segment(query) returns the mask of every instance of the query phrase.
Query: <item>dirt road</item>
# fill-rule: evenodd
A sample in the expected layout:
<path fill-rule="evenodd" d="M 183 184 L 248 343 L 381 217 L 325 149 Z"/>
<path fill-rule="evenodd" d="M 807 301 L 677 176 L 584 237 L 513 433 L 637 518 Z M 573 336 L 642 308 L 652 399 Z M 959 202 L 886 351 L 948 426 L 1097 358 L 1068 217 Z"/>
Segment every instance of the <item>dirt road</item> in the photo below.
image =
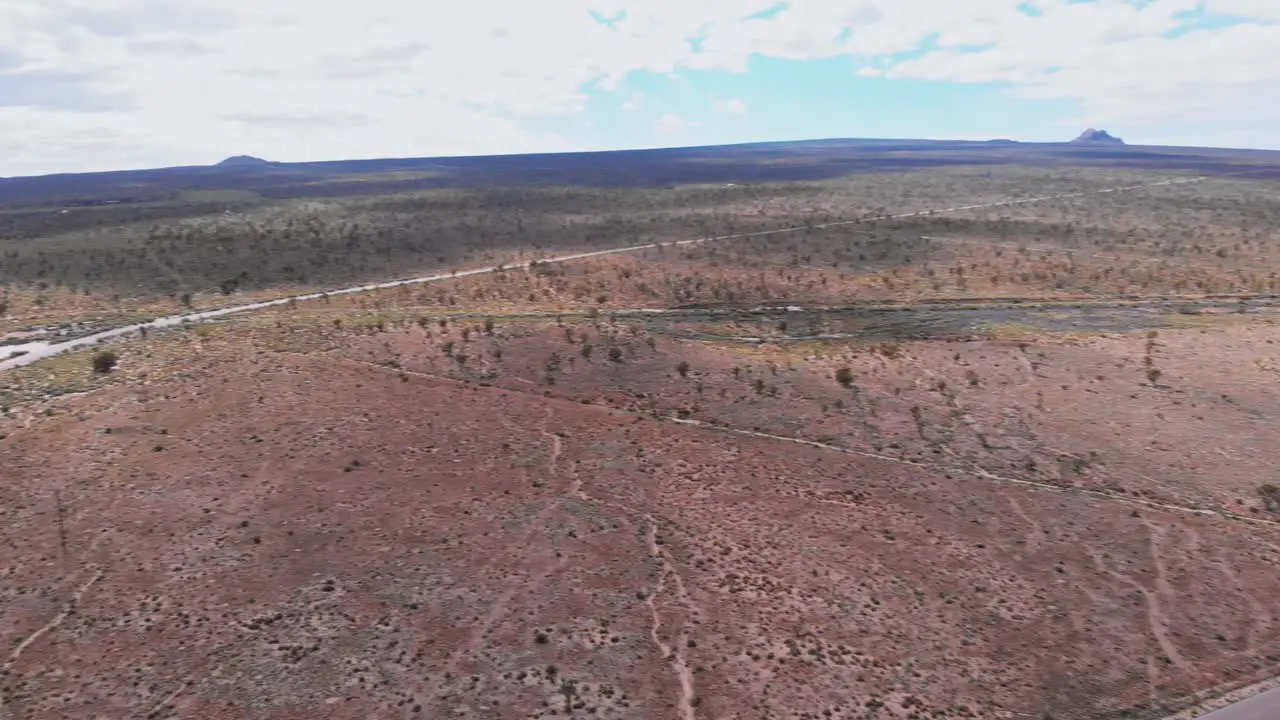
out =
<path fill-rule="evenodd" d="M 1205 715 L 1200 716 L 1198 720 L 1275 720 L 1280 717 L 1280 686 Z"/>

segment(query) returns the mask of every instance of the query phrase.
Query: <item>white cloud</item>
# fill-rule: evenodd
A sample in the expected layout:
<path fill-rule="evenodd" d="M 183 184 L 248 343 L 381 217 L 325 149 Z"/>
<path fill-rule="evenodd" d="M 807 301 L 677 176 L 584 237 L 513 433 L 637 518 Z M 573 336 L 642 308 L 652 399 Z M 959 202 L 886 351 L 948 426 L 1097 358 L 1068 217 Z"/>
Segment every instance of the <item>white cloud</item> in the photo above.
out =
<path fill-rule="evenodd" d="M 657 122 L 657 130 L 662 133 L 672 133 L 689 128 L 698 127 L 700 123 L 690 121 L 677 114 L 672 113 L 668 113 L 659 118 Z"/>
<path fill-rule="evenodd" d="M 621 106 L 622 111 L 633 112 L 638 110 L 642 107 L 643 95 L 640 93 L 633 93 Z"/>
<path fill-rule="evenodd" d="M 727 112 L 737 115 L 746 115 L 749 109 L 747 104 L 741 99 L 734 98 L 718 103 L 718 106 Z"/>
<path fill-rule="evenodd" d="M 772 20 L 744 19 L 775 4 L 772 0 L 492 0 L 448 5 L 387 0 L 116 0 L 0 0 L 0 175 L 209 162 L 242 151 L 282 160 L 557 150 L 572 147 L 571 140 L 531 129 L 534 120 L 583 112 L 589 83 L 616 90 L 628 73 L 639 70 L 662 74 L 709 68 L 743 73 L 752 54 L 797 59 L 850 56 L 861 74 L 900 79 L 1006 83 L 1024 96 L 1075 100 L 1084 110 L 1072 123 L 1100 125 L 1126 134 L 1179 135 L 1179 128 L 1205 128 L 1197 137 L 1253 137 L 1258 144 L 1280 147 L 1280 3 L 1276 0 L 1204 0 L 1206 11 L 1258 21 L 1165 38 L 1202 0 L 1038 1 L 1038 18 L 1021 13 L 1018 0 L 794 0 Z M 689 47 L 692 37 L 701 38 L 701 53 Z"/>
<path fill-rule="evenodd" d="M 1211 30 L 1195 30 L 1173 38 L 1164 35 L 1178 25 L 1177 14 L 1195 8 L 1193 0 L 1156 0 L 1142 8 L 1116 1 L 1085 4 L 1047 3 L 1042 17 L 1008 16 L 1002 29 L 991 32 L 989 46 L 976 52 L 944 49 L 892 65 L 887 74 L 890 78 L 962 82 L 1010 82 L 1023 97 L 1077 100 L 1084 111 L 1079 123 L 1157 127 L 1172 121 L 1181 124 L 1220 123 L 1225 132 L 1280 123 L 1280 64 L 1274 62 L 1275 48 L 1280 41 L 1280 25 L 1245 24 Z M 1280 146 L 1280 136 L 1272 132 L 1269 143 Z"/>
<path fill-rule="evenodd" d="M 1280 4 L 1272 0 L 1206 0 L 1206 10 L 1220 14 L 1280 22 Z"/>

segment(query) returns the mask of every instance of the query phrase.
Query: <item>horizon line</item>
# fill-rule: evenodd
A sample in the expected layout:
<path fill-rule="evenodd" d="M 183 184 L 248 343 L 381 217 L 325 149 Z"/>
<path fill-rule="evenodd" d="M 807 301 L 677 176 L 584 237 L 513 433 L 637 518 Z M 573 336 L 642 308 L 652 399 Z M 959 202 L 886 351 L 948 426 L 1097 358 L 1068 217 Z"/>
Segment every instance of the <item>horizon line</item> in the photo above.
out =
<path fill-rule="evenodd" d="M 1171 149 L 1263 153 L 1280 153 L 1280 150 L 1250 148 L 1183 145 L 1148 145 L 1123 141 L 1118 142 L 1028 141 L 998 137 L 978 140 L 953 138 L 945 139 L 897 137 L 816 137 L 753 141 L 717 144 L 667 146 L 663 145 L 618 148 L 506 153 L 485 153 L 450 155 L 355 157 L 321 160 L 270 160 L 247 154 L 230 155 L 215 163 L 148 167 L 134 167 L 76 172 L 65 172 L 30 175 L 0 176 L 0 181 L 8 181 L 76 176 L 106 175 L 116 173 L 235 169 L 221 165 L 225 160 L 241 157 L 248 158 L 273 166 L 298 166 L 366 162 L 384 162 L 516 157 L 538 157 L 632 153 L 678 152 L 684 150 L 700 150 L 757 146 L 831 142 L 916 143 L 1015 146 L 1075 146 L 1083 148 L 1132 149 Z"/>

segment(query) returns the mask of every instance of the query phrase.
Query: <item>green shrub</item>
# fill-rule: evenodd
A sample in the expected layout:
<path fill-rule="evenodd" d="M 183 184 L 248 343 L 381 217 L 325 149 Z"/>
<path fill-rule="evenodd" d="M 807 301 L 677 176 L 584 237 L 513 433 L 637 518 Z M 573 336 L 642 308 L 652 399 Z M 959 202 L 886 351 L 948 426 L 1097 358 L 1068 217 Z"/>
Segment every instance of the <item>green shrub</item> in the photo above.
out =
<path fill-rule="evenodd" d="M 104 374 L 109 373 L 118 365 L 118 356 L 113 352 L 108 350 L 95 353 L 92 358 L 92 364 L 93 370 L 97 373 Z"/>

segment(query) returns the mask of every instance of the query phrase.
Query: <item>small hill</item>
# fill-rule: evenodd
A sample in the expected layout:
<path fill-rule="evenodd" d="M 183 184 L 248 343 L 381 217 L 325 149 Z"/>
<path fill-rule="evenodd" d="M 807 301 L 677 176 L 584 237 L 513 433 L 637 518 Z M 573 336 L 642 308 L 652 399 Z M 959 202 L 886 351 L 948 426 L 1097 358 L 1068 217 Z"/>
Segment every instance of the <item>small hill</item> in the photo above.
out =
<path fill-rule="evenodd" d="M 1117 137 L 1111 135 L 1105 130 L 1089 128 L 1087 129 L 1071 142 L 1078 144 L 1098 144 L 1121 145 L 1125 144 L 1123 140 Z"/>
<path fill-rule="evenodd" d="M 216 167 L 239 168 L 248 168 L 259 167 L 266 168 L 275 164 L 258 157 L 244 155 L 239 155 L 226 158 L 218 163 Z"/>

